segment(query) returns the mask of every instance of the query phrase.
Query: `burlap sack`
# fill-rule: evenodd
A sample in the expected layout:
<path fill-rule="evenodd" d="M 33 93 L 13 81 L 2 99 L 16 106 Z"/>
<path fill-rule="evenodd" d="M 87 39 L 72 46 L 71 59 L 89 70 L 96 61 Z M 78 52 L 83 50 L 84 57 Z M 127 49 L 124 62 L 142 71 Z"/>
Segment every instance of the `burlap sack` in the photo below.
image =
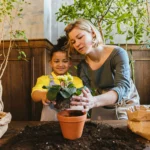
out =
<path fill-rule="evenodd" d="M 150 140 L 150 105 L 141 105 L 139 106 L 135 106 L 131 107 L 127 110 L 128 120 L 127 124 L 130 130 L 135 133 L 149 140 Z"/>
<path fill-rule="evenodd" d="M 2 137 L 7 130 L 8 129 L 8 125 L 10 122 L 12 117 L 10 113 L 0 112 L 0 139 Z"/>

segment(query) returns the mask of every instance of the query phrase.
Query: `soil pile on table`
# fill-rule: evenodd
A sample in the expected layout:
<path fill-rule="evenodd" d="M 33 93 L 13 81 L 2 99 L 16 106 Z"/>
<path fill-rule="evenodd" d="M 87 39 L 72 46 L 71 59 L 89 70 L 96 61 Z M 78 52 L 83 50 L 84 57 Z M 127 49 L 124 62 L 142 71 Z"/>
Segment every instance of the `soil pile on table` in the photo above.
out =
<path fill-rule="evenodd" d="M 139 136 L 133 133 L 128 129 L 125 129 L 115 128 L 103 123 L 100 124 L 91 122 L 86 122 L 85 125 L 82 137 L 80 139 L 74 140 L 70 140 L 64 139 L 58 122 L 49 122 L 51 123 L 47 123 L 40 125 L 31 127 L 27 126 L 26 126 L 24 130 L 22 131 L 8 142 L 2 149 L 3 150 L 142 150 L 146 147 L 145 146 L 144 144 L 137 140 Z"/>

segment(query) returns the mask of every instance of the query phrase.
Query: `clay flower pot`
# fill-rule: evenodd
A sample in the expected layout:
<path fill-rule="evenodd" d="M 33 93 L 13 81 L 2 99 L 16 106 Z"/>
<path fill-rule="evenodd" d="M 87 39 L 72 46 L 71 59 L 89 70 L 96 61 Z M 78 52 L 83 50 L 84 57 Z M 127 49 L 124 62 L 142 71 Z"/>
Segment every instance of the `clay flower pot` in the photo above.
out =
<path fill-rule="evenodd" d="M 80 138 L 82 135 L 83 130 L 84 126 L 87 116 L 86 112 L 84 112 L 77 110 L 64 110 L 60 112 L 57 115 L 57 117 L 61 127 L 62 133 L 64 137 L 64 138 L 68 139 L 73 140 Z"/>

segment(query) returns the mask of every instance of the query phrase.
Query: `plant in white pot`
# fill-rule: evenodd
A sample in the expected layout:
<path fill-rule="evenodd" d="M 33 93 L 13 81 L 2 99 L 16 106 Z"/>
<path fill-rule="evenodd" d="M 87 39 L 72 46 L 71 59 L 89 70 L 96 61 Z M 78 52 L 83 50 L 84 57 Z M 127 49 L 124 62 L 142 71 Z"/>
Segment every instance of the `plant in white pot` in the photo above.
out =
<path fill-rule="evenodd" d="M 11 52 L 16 45 L 15 43 L 15 39 L 23 38 L 26 42 L 28 41 L 26 37 L 25 32 L 24 30 L 20 29 L 21 28 L 19 19 L 22 18 L 23 6 L 25 6 L 25 4 L 29 4 L 29 3 L 23 0 L 0 0 L 0 46 L 3 47 L 0 54 L 0 60 L 1 58 L 0 65 L 0 139 L 2 136 L 6 131 L 8 127 L 8 124 L 11 120 L 11 115 L 12 114 L 3 112 L 4 110 L 4 106 L 2 98 L 2 93 L 3 91 L 1 81 L 2 83 L 2 78 L 6 69 L 8 64 L 8 60 Z M 23 51 L 19 50 L 18 51 L 18 59 L 26 59 L 26 55 Z M 3 41 L 6 40 L 6 38 L 9 44 L 8 49 L 5 49 L 4 46 L 5 42 Z"/>

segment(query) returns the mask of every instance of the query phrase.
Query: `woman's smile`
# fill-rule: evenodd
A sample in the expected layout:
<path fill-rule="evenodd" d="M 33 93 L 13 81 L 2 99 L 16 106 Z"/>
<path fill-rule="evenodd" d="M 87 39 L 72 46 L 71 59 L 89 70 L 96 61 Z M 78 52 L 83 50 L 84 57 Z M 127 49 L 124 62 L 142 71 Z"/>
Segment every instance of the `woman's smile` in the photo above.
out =
<path fill-rule="evenodd" d="M 84 49 L 84 47 L 82 47 L 77 50 L 79 51 L 83 51 Z"/>

